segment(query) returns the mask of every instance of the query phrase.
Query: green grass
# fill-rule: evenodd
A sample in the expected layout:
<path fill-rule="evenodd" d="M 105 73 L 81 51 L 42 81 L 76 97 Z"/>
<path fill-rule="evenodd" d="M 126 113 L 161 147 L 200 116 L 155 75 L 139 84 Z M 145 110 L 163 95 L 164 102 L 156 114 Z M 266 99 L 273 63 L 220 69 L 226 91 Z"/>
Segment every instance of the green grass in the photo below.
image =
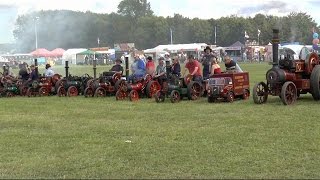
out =
<path fill-rule="evenodd" d="M 161 104 L 155 103 L 153 99 L 143 99 L 138 102 L 116 101 L 114 97 L 102 98 L 89 98 L 79 97 L 73 98 L 43 97 L 29 98 L 25 97 L 7 98 L 0 98 L 0 178 L 100 178 L 184 178 L 229 178 L 271 178 L 320 179 L 320 139 L 319 102 L 314 101 L 310 95 L 304 95 L 292 106 L 283 106 L 278 97 L 269 97 L 268 102 L 262 106 L 254 104 L 251 96 L 249 101 L 237 101 L 231 104 L 227 103 L 220 103 L 208 104 L 205 98 L 195 101 L 182 101 L 176 104 L 171 104 L 168 100 Z M 241 64 L 242 68 L 250 72 L 251 86 L 258 81 L 265 81 L 265 72 L 270 66 L 263 64 Z M 92 67 L 80 67 L 89 71 Z M 83 71 L 76 68 L 80 75 Z"/>

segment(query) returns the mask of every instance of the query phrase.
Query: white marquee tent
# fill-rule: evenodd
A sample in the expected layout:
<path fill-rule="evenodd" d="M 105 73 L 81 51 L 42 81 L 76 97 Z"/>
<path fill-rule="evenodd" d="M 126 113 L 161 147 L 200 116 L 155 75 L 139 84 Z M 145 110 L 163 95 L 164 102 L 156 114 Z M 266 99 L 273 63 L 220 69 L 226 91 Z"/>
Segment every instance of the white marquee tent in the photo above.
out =
<path fill-rule="evenodd" d="M 65 64 L 65 61 L 69 61 L 69 64 L 77 64 L 77 54 L 83 52 L 87 50 L 88 49 L 81 48 L 77 48 L 79 49 L 69 49 L 63 53 L 62 60 L 63 58 L 63 64 Z"/>

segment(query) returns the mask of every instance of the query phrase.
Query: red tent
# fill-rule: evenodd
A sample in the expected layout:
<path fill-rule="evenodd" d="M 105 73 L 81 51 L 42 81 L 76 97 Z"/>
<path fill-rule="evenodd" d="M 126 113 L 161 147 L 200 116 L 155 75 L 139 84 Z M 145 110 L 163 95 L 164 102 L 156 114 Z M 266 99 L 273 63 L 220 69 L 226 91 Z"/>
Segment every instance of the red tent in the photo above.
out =
<path fill-rule="evenodd" d="M 64 52 L 65 52 L 65 50 L 61 48 L 57 48 L 51 51 L 51 52 L 54 57 L 62 57 Z"/>
<path fill-rule="evenodd" d="M 52 53 L 46 49 L 42 48 L 38 48 L 40 49 L 37 49 L 29 54 L 31 54 L 31 55 L 39 57 L 53 57 Z"/>

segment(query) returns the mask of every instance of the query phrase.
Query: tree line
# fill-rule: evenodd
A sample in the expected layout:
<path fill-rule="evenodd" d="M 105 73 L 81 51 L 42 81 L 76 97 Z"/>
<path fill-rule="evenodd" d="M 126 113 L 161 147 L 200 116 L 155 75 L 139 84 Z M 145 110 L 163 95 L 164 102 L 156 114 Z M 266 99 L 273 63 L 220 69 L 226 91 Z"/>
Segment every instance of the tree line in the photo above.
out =
<path fill-rule="evenodd" d="M 17 18 L 13 32 L 18 52 L 30 52 L 35 49 L 35 39 L 37 35 L 38 48 L 46 48 L 50 50 L 60 47 L 66 49 L 72 48 L 111 47 L 116 43 L 135 43 L 136 49 L 143 49 L 152 48 L 160 44 L 170 44 L 170 30 L 172 30 L 173 43 L 199 43 L 216 44 L 222 46 L 228 46 L 237 41 L 244 43 L 245 39 L 245 31 L 251 39 L 258 40 L 258 29 L 260 30 L 259 43 L 266 44 L 271 41 L 272 35 L 272 30 L 275 26 L 280 29 L 280 37 L 282 42 L 299 42 L 303 44 L 312 44 L 312 28 L 319 32 L 319 27 L 312 17 L 306 13 L 291 13 L 287 16 L 281 17 L 259 14 L 252 17 L 245 18 L 234 15 L 217 19 L 209 19 L 207 20 L 196 18 L 191 19 L 175 13 L 173 17 L 155 16 L 147 0 L 122 0 L 118 6 L 118 11 L 115 13 L 97 14 L 89 11 L 85 12 L 79 12 L 66 10 L 40 11 L 22 15 Z"/>

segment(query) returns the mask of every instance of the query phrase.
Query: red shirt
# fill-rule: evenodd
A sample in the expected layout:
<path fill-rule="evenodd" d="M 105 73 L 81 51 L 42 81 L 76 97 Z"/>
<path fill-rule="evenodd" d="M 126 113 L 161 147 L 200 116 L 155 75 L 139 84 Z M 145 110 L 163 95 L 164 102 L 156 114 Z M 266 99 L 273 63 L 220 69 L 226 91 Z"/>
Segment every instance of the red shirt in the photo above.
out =
<path fill-rule="evenodd" d="M 202 76 L 200 65 L 200 63 L 196 60 L 192 61 L 194 62 L 188 62 L 185 66 L 185 68 L 187 68 L 190 74 L 194 72 L 192 71 L 194 71 L 197 66 L 198 68 L 198 69 L 196 73 L 194 75 L 198 76 Z"/>
<path fill-rule="evenodd" d="M 146 64 L 146 70 L 148 74 L 153 73 L 155 70 L 155 65 L 153 61 L 147 61 Z"/>

